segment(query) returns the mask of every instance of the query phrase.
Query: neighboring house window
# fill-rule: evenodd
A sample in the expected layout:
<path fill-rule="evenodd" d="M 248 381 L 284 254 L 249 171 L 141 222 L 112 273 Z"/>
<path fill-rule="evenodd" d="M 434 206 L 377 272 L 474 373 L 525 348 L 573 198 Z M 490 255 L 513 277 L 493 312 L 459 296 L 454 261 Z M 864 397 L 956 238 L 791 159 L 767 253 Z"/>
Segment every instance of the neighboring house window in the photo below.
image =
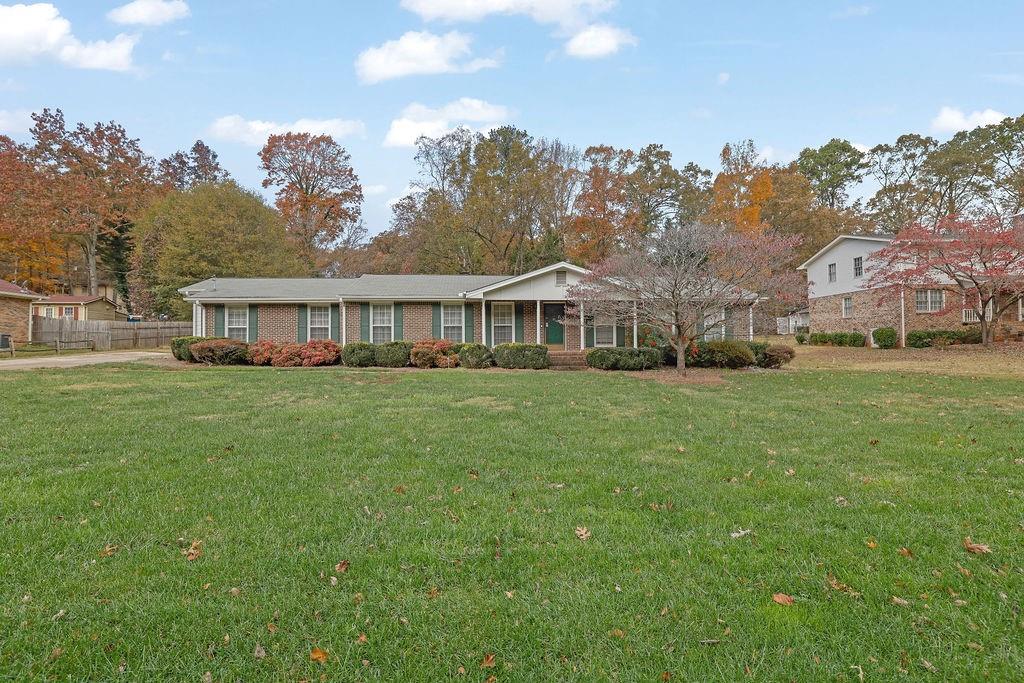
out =
<path fill-rule="evenodd" d="M 248 341 L 248 306 L 228 306 L 226 309 L 226 337 L 244 342 Z"/>
<path fill-rule="evenodd" d="M 375 344 L 387 343 L 393 341 L 393 308 L 392 304 L 371 304 L 371 341 Z"/>
<path fill-rule="evenodd" d="M 842 318 L 851 318 L 853 314 L 853 302 L 852 297 L 844 297 L 842 301 Z"/>
<path fill-rule="evenodd" d="M 594 328 L 594 343 L 596 347 L 607 346 L 615 346 L 615 328 L 614 321 L 606 317 L 595 319 Z"/>
<path fill-rule="evenodd" d="M 492 306 L 492 336 L 494 345 L 514 342 L 514 303 L 494 303 Z"/>
<path fill-rule="evenodd" d="M 51 306 L 44 308 L 45 312 L 45 317 L 50 318 L 54 318 L 55 316 L 55 308 Z"/>
<path fill-rule="evenodd" d="M 925 290 L 916 290 L 915 295 L 915 307 L 917 313 L 932 313 L 940 311 L 944 308 L 944 290 L 938 289 L 929 289 Z"/>
<path fill-rule="evenodd" d="M 68 306 L 62 307 L 62 312 L 61 316 L 64 318 L 74 318 L 74 307 Z"/>
<path fill-rule="evenodd" d="M 853 260 L 853 269 L 855 278 L 859 278 L 863 276 L 863 257 L 855 257 Z"/>
<path fill-rule="evenodd" d="M 460 344 L 463 340 L 463 314 L 464 310 L 462 304 L 442 304 L 442 337 L 447 340 Z"/>
<path fill-rule="evenodd" d="M 308 306 L 308 340 L 326 340 L 330 338 L 330 306 Z"/>
<path fill-rule="evenodd" d="M 833 263 L 828 265 L 828 282 L 832 283 L 836 282 L 837 278 L 837 264 Z"/>
<path fill-rule="evenodd" d="M 567 282 L 567 271 L 561 270 L 555 272 L 555 282 L 556 286 L 565 286 Z"/>

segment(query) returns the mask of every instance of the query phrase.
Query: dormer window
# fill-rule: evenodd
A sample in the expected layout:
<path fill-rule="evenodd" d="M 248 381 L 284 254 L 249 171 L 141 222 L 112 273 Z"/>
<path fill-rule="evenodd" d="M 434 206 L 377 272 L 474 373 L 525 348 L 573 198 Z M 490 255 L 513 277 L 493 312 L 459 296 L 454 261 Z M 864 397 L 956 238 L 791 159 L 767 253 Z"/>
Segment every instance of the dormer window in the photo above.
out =
<path fill-rule="evenodd" d="M 556 270 L 555 273 L 555 286 L 565 286 L 567 283 L 567 271 L 563 270 Z"/>

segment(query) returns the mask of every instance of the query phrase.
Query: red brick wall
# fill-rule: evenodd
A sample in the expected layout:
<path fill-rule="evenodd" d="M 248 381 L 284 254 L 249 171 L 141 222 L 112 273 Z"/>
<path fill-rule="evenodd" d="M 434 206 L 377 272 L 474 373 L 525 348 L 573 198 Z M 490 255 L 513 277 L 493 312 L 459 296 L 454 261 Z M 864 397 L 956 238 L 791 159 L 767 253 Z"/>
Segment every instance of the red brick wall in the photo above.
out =
<path fill-rule="evenodd" d="M 417 341 L 432 338 L 432 319 L 433 313 L 432 308 L 433 304 L 429 303 L 415 302 L 417 303 L 403 303 L 403 339 L 410 341 Z"/>
<path fill-rule="evenodd" d="M 258 340 L 285 343 L 297 342 L 298 337 L 298 313 L 296 304 L 260 304 L 258 308 Z"/>
<path fill-rule="evenodd" d="M 10 297 L 0 297 L 0 333 L 11 334 L 14 342 L 19 343 L 29 341 L 29 314 L 31 306 L 30 300 Z"/>

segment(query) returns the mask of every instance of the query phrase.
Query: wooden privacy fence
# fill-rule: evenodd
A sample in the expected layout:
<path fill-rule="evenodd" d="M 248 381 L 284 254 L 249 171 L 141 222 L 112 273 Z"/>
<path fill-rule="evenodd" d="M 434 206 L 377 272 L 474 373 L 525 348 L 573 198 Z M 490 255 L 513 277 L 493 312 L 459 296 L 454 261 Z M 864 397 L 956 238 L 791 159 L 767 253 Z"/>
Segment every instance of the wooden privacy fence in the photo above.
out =
<path fill-rule="evenodd" d="M 146 348 L 152 348 L 167 345 L 173 337 L 192 335 L 192 322 L 139 322 L 117 321 L 90 321 L 32 316 L 32 342 L 57 346 L 58 341 L 61 348 L 73 348 L 77 346 L 87 346 L 90 341 L 96 350 L 108 350 Z"/>

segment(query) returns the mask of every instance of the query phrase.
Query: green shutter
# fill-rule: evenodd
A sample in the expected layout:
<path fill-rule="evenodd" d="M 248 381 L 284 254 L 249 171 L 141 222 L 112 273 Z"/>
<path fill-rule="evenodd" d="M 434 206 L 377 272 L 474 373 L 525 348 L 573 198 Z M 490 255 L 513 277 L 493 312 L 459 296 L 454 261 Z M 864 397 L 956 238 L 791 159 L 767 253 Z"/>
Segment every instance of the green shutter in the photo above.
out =
<path fill-rule="evenodd" d="M 485 334 L 486 344 L 489 347 L 493 347 L 492 328 L 493 318 L 492 320 L 493 310 L 490 302 L 486 302 L 482 305 L 486 306 L 486 314 L 484 317 L 484 322 L 486 322 Z"/>
<path fill-rule="evenodd" d="M 624 347 L 626 339 L 626 327 L 622 325 L 616 325 L 616 347 Z"/>
<path fill-rule="evenodd" d="M 370 342 L 370 307 L 368 303 L 362 303 L 360 306 L 360 337 L 361 341 Z"/>
<path fill-rule="evenodd" d="M 523 302 L 516 302 L 514 305 L 514 341 L 521 344 L 524 340 L 524 313 Z"/>
<path fill-rule="evenodd" d="M 297 341 L 300 343 L 305 343 L 308 339 L 308 308 L 306 304 L 299 304 L 297 307 Z"/>
<path fill-rule="evenodd" d="M 394 328 L 393 339 L 396 341 L 400 341 L 404 339 L 404 315 L 403 306 L 400 302 L 393 304 L 393 330 Z"/>
<path fill-rule="evenodd" d="M 224 305 L 216 305 L 214 308 L 214 337 L 225 337 L 225 309 Z"/>
<path fill-rule="evenodd" d="M 587 318 L 585 321 L 585 348 L 593 348 L 595 345 L 595 334 L 593 322 L 593 318 Z"/>
<path fill-rule="evenodd" d="M 442 334 L 441 325 L 441 304 L 435 302 L 432 306 L 432 321 L 431 334 L 433 339 L 440 339 Z"/>
<path fill-rule="evenodd" d="M 255 304 L 250 304 L 248 307 L 248 342 L 254 342 L 258 340 L 258 315 L 259 307 Z"/>
<path fill-rule="evenodd" d="M 468 304 L 464 304 L 464 341 L 471 343 L 475 341 L 474 336 L 474 329 L 473 306 L 467 303 Z"/>
<path fill-rule="evenodd" d="M 330 313 L 330 339 L 338 343 L 340 340 L 340 310 L 338 305 L 333 305 L 329 307 Z"/>

